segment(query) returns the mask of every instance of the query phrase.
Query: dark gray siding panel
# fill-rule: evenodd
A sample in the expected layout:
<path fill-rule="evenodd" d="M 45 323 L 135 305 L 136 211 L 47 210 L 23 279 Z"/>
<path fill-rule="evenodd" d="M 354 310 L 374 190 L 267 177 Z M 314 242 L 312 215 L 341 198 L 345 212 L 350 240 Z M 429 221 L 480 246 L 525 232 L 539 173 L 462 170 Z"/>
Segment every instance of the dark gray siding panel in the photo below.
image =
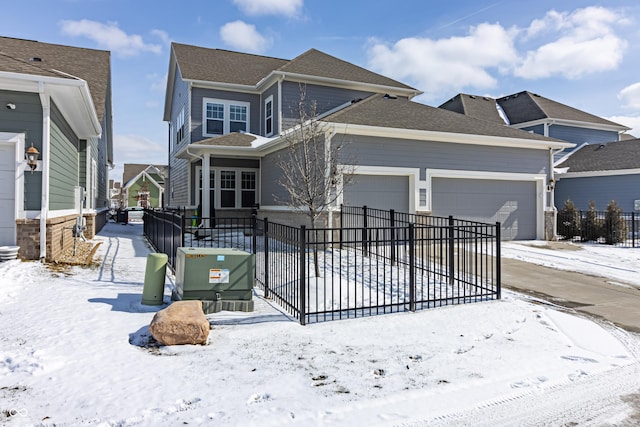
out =
<path fill-rule="evenodd" d="M 634 200 L 640 200 L 640 174 L 626 175 L 593 177 L 575 178 L 562 178 L 556 183 L 555 199 L 556 207 L 561 210 L 566 200 L 571 199 L 579 210 L 587 210 L 591 199 L 596 203 L 596 209 L 604 211 L 611 200 L 615 200 L 620 208 L 625 212 L 632 212 L 634 209 Z"/>
<path fill-rule="evenodd" d="M 400 167 L 487 171 L 537 174 L 546 172 L 548 161 L 548 151 L 522 148 L 500 147 L 420 141 L 359 136 L 345 136 L 337 135 L 334 140 L 343 142 L 343 148 L 344 158 L 354 159 L 358 165 L 375 166 Z"/>
<path fill-rule="evenodd" d="M 308 84 L 301 87 L 299 83 L 286 81 L 282 83 L 282 114 L 284 118 L 283 123 L 283 128 L 296 123 L 298 115 L 297 110 L 297 106 L 301 97 L 301 90 L 306 90 L 306 101 L 316 101 L 317 113 L 320 114 L 353 100 L 363 99 L 371 95 L 371 92 L 358 91 L 332 87 L 313 85 Z"/>
<path fill-rule="evenodd" d="M 241 101 L 250 103 L 249 133 L 260 134 L 261 113 L 262 109 L 260 96 L 256 94 L 240 93 L 199 88 L 194 87 L 192 90 L 191 111 L 191 130 L 192 134 L 191 139 L 191 143 L 208 138 L 203 136 L 202 126 L 203 120 L 203 98 L 211 98 L 225 100 Z"/>
<path fill-rule="evenodd" d="M 509 240 L 535 239 L 537 226 L 536 209 L 536 183 L 519 181 L 454 179 L 452 178 L 433 178 L 432 191 L 432 215 L 444 217 L 451 215 L 456 218 L 489 223 L 501 222 L 502 239 Z"/>

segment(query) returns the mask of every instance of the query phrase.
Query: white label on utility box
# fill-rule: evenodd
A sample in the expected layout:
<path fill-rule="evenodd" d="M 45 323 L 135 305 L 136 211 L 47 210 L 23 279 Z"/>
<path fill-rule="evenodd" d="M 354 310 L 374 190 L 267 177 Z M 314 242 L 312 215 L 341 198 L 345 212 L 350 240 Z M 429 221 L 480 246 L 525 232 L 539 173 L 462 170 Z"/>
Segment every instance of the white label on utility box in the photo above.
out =
<path fill-rule="evenodd" d="M 229 283 L 229 279 L 230 273 L 228 269 L 210 269 L 209 274 L 209 283 Z"/>

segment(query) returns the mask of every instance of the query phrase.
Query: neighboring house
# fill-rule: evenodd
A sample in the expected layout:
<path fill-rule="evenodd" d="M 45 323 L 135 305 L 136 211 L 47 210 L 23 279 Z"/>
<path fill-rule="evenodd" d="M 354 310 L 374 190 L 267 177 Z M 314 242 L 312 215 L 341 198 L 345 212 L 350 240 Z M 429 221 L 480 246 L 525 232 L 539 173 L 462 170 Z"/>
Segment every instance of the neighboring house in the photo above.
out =
<path fill-rule="evenodd" d="M 620 208 L 625 212 L 640 211 L 640 138 L 631 140 L 615 141 L 602 144 L 583 145 L 557 166 L 558 168 L 567 169 L 566 173 L 559 175 L 560 179 L 556 186 L 556 198 L 558 208 L 562 208 L 564 201 L 571 199 L 579 210 L 588 210 L 590 200 L 594 201 L 598 210 L 604 211 L 611 200 L 615 200 Z"/>
<path fill-rule="evenodd" d="M 159 208 L 164 206 L 165 178 L 167 171 L 166 165 L 124 164 L 122 195 L 122 199 L 123 203 L 122 208 Z"/>
<path fill-rule="evenodd" d="M 339 203 L 439 216 L 449 216 L 502 223 L 503 236 L 508 239 L 535 239 L 554 235 L 544 227 L 554 204 L 548 185 L 554 181 L 550 153 L 574 146 L 569 143 L 410 101 L 421 91 L 313 49 L 291 60 L 280 59 L 174 43 L 171 48 L 164 116 L 170 127 L 169 151 L 168 206 L 194 208 L 201 204 L 203 217 L 246 214 L 257 204 L 262 215 L 292 224 L 303 222 L 278 201 L 286 197 L 285 191 L 278 183 L 280 172 L 276 162 L 288 153 L 286 136 L 297 123 L 294 112 L 303 89 L 307 99 L 316 100 L 320 120 L 326 125 L 324 141 L 328 153 L 332 144 L 343 144 L 342 159 L 356 158 L 354 180 L 343 188 L 342 197 L 324 219 L 331 225 L 335 220 L 331 212 L 339 211 Z"/>
<path fill-rule="evenodd" d="M 122 190 L 122 184 L 111 179 L 109 181 L 110 209 L 113 210 L 118 210 L 124 205 L 123 201 Z"/>
<path fill-rule="evenodd" d="M 86 222 L 85 237 L 91 238 L 106 222 L 109 205 L 108 182 L 108 166 L 113 166 L 110 55 L 109 51 L 103 51 L 43 43 L 35 41 L 0 37 L 0 142 L 0 245 L 20 245 L 19 256 L 24 259 L 54 259 L 65 250 L 73 246 L 73 226 L 80 221 Z M 25 150 L 32 148 L 38 151 L 38 160 L 33 171 L 26 165 Z M 80 214 L 85 220 L 78 220 Z"/>
<path fill-rule="evenodd" d="M 527 91 L 523 91 L 515 94 L 495 99 L 490 97 L 464 94 L 459 94 L 440 106 L 451 111 L 486 120 L 557 139 L 573 143 L 578 147 L 585 143 L 591 144 L 595 143 L 599 144 L 622 139 L 621 135 L 630 128 Z M 557 161 L 572 151 L 571 147 L 555 153 L 554 160 Z"/>

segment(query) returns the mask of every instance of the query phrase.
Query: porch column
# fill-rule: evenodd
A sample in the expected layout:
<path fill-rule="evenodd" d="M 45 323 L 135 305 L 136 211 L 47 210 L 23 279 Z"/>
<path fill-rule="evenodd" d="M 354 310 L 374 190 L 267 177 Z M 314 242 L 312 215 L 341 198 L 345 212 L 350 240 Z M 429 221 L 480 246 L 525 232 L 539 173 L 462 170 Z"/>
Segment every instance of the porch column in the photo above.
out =
<path fill-rule="evenodd" d="M 39 82 L 39 92 L 42 108 L 42 173 L 41 207 L 40 220 L 40 259 L 45 259 L 47 254 L 46 222 L 48 217 L 49 189 L 50 135 L 50 98 L 49 93 L 45 90 L 45 86 L 43 82 Z"/>
<path fill-rule="evenodd" d="M 202 191 L 201 208 L 202 212 L 198 214 L 205 218 L 211 218 L 210 205 L 210 154 L 205 154 L 202 158 Z M 211 226 L 208 219 L 203 223 L 204 227 L 208 228 Z"/>

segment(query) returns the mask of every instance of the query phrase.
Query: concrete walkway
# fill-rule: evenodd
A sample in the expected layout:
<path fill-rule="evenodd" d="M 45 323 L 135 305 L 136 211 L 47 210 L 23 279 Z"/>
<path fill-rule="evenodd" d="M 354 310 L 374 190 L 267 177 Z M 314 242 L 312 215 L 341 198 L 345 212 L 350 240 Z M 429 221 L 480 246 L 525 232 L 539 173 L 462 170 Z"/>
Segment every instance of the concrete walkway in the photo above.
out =
<path fill-rule="evenodd" d="M 640 333 L 640 288 L 636 286 L 613 281 L 609 279 L 573 272 L 559 270 L 512 259 L 502 258 L 502 287 L 544 299 L 558 305 L 574 309 L 579 312 L 597 316 L 605 319 L 629 331 Z"/>

